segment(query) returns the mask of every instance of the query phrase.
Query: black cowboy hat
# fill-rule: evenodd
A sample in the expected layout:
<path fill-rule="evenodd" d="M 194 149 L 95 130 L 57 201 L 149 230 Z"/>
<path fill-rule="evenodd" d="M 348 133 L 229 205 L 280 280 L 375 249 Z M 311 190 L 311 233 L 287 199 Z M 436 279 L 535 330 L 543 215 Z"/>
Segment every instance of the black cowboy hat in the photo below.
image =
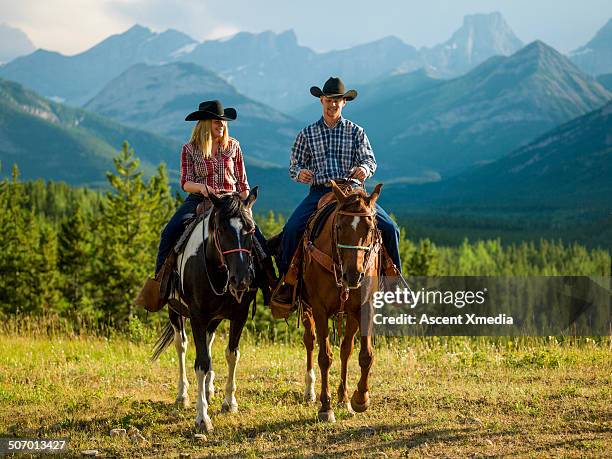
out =
<path fill-rule="evenodd" d="M 200 102 L 198 110 L 189 114 L 185 119 L 185 121 L 203 120 L 212 119 L 231 121 L 235 120 L 237 117 L 237 111 L 233 108 L 226 108 L 225 110 L 219 100 L 214 100 L 210 101 Z"/>
<path fill-rule="evenodd" d="M 349 101 L 354 100 L 357 96 L 357 91 L 352 89 L 345 92 L 345 86 L 341 79 L 337 77 L 330 77 L 325 83 L 322 90 L 318 87 L 314 86 L 310 88 L 310 92 L 313 96 L 318 97 L 324 96 L 329 97 L 341 97 Z"/>

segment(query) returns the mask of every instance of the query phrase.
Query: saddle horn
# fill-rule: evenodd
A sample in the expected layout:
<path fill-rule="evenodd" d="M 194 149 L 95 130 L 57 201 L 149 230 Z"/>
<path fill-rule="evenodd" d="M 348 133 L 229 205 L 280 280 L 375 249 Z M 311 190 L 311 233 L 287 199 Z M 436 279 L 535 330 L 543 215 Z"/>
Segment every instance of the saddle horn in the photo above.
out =
<path fill-rule="evenodd" d="M 336 199 L 340 202 L 344 201 L 346 198 L 346 196 L 342 190 L 338 187 L 336 183 L 332 180 L 330 183 L 335 196 L 336 196 Z"/>
<path fill-rule="evenodd" d="M 221 200 L 206 184 L 206 188 L 208 193 L 208 197 L 214 206 L 215 207 L 219 207 L 221 204 Z"/>
<path fill-rule="evenodd" d="M 383 183 L 378 183 L 372 193 L 368 196 L 367 201 L 368 199 L 368 206 L 373 207 L 377 200 L 380 194 L 381 190 L 383 186 Z"/>
<path fill-rule="evenodd" d="M 258 186 L 254 186 L 250 191 L 249 194 L 245 200 L 243 202 L 244 206 L 250 209 L 251 209 L 258 196 Z"/>

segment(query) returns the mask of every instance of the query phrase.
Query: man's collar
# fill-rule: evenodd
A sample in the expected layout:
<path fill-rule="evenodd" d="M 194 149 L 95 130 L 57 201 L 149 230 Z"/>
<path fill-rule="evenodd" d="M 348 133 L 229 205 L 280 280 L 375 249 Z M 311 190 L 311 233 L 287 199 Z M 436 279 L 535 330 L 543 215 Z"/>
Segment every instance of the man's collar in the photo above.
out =
<path fill-rule="evenodd" d="M 345 118 L 341 115 L 340 117 L 334 126 L 330 127 L 329 127 L 325 121 L 324 117 L 322 115 L 319 121 L 319 124 L 324 126 L 330 129 L 340 126 L 344 124 Z"/>

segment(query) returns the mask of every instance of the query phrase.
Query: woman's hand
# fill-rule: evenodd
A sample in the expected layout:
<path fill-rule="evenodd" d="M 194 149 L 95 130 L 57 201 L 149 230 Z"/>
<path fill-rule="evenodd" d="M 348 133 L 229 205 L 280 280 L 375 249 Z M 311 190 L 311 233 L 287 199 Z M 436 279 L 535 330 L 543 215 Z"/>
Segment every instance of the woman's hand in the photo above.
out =
<path fill-rule="evenodd" d="M 203 184 L 201 184 L 200 191 L 199 191 L 204 197 L 208 198 L 209 194 L 207 185 Z"/>

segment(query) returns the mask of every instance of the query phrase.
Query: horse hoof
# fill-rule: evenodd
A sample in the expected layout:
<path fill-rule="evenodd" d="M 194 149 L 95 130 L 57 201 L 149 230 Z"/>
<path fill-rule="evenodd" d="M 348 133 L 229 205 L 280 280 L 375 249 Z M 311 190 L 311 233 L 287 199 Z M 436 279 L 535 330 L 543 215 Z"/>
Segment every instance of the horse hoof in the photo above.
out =
<path fill-rule="evenodd" d="M 356 413 L 353 409 L 350 402 L 346 401 L 347 402 L 339 402 L 339 406 L 346 409 L 349 415 L 354 416 Z"/>
<path fill-rule="evenodd" d="M 175 406 L 178 408 L 187 408 L 190 406 L 190 402 L 188 397 L 184 396 L 186 397 L 177 397 L 175 401 Z"/>
<path fill-rule="evenodd" d="M 238 412 L 238 405 L 236 404 L 228 404 L 225 400 L 222 404 L 221 411 L 223 413 L 234 413 Z"/>
<path fill-rule="evenodd" d="M 195 425 L 196 431 L 200 433 L 205 433 L 210 434 L 213 430 L 213 426 L 211 420 L 207 417 L 198 422 L 196 419 Z"/>
<path fill-rule="evenodd" d="M 305 392 L 304 397 L 304 402 L 307 404 L 313 403 L 316 399 L 316 396 L 314 392 L 313 393 Z"/>
<path fill-rule="evenodd" d="M 369 395 L 367 392 L 364 395 L 365 402 L 363 403 L 358 402 L 356 397 L 359 394 L 356 390 L 351 398 L 350 404 L 354 412 L 358 413 L 365 412 L 368 408 L 370 404 Z"/>
<path fill-rule="evenodd" d="M 318 421 L 321 422 L 326 422 L 335 423 L 336 421 L 334 413 L 332 410 L 328 410 L 330 411 L 319 411 L 318 414 Z"/>

